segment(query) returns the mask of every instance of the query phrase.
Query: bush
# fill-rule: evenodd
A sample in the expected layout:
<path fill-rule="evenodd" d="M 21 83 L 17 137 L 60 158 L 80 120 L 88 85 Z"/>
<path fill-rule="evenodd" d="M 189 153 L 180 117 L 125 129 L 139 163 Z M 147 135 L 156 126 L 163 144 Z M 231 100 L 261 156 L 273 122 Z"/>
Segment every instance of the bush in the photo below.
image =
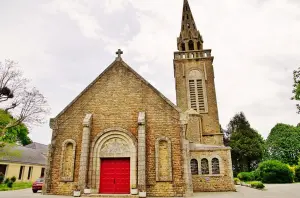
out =
<path fill-rule="evenodd" d="M 238 174 L 237 177 L 242 181 L 254 181 L 255 180 L 255 176 L 254 176 L 253 172 L 242 172 Z"/>
<path fill-rule="evenodd" d="M 258 170 L 254 170 L 256 171 L 252 171 L 253 177 L 254 175 L 254 180 L 252 181 L 260 181 L 261 179 L 260 174 Z"/>
<path fill-rule="evenodd" d="M 259 181 L 255 181 L 248 183 L 250 184 L 252 188 L 260 189 L 264 189 L 265 187 L 263 183 Z"/>
<path fill-rule="evenodd" d="M 298 166 L 296 166 L 295 169 L 295 182 L 300 182 L 300 165 Z"/>
<path fill-rule="evenodd" d="M 11 179 L 12 182 L 14 183 L 16 181 L 16 177 L 14 175 Z"/>
<path fill-rule="evenodd" d="M 293 172 L 289 169 L 288 165 L 276 160 L 271 160 L 263 162 L 259 165 L 258 171 L 263 183 L 293 183 Z"/>
<path fill-rule="evenodd" d="M 7 187 L 12 188 L 13 184 L 12 180 L 11 182 L 10 180 L 7 184 Z"/>
<path fill-rule="evenodd" d="M 238 178 L 234 178 L 234 184 L 236 185 L 240 185 L 240 179 Z"/>
<path fill-rule="evenodd" d="M 6 185 L 10 180 L 10 178 L 6 178 L 4 182 Z"/>
<path fill-rule="evenodd" d="M 1 171 L 0 173 L 0 184 L 2 184 L 4 180 L 4 175 Z"/>

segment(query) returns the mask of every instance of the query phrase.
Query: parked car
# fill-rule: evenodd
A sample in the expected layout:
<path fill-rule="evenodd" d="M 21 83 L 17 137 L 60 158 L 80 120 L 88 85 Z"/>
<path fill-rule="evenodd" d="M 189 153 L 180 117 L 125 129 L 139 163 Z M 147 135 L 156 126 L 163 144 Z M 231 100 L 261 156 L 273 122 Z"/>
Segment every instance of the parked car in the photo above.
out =
<path fill-rule="evenodd" d="M 33 183 L 32 188 L 33 193 L 37 193 L 39 191 L 37 190 L 42 190 L 42 189 L 44 182 L 44 178 L 39 178 Z"/>

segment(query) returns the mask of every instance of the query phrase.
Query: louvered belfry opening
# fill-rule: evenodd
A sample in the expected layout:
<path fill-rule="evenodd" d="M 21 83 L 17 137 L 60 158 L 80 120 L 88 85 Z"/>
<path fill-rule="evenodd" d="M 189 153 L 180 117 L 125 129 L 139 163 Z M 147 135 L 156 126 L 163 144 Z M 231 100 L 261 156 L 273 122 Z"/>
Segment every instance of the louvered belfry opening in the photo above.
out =
<path fill-rule="evenodd" d="M 197 100 L 196 96 L 195 81 L 193 80 L 189 80 L 190 97 L 191 108 L 192 108 L 197 111 Z"/>
<path fill-rule="evenodd" d="M 204 91 L 204 85 L 205 81 L 203 80 L 203 76 L 201 72 L 197 70 L 190 71 L 188 83 L 189 87 L 190 106 L 190 108 L 191 108 L 195 110 L 195 111 L 202 112 L 206 112 L 205 98 Z"/>

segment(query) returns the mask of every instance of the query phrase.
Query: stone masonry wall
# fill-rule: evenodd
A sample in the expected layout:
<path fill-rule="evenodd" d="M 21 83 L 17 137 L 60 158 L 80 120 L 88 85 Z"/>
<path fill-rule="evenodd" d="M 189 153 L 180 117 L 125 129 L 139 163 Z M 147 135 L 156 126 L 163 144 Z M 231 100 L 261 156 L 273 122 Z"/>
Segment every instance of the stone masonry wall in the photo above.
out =
<path fill-rule="evenodd" d="M 182 164 L 180 134 L 179 113 L 163 99 L 152 89 L 142 81 L 126 67 L 118 61 L 107 70 L 103 76 L 99 79 L 71 106 L 57 118 L 57 123 L 58 129 L 55 130 L 56 138 L 56 142 L 51 166 L 52 180 L 50 193 L 55 194 L 71 195 L 74 186 L 78 181 L 78 177 L 80 162 L 80 154 L 82 138 L 82 131 L 83 129 L 82 122 L 86 114 L 93 114 L 93 120 L 90 141 L 91 139 L 91 143 L 98 134 L 108 128 L 119 127 L 131 132 L 137 138 L 138 123 L 137 121 L 139 112 L 146 112 L 146 130 L 147 134 L 146 141 L 147 146 L 146 153 L 146 174 L 147 196 L 179 196 L 183 194 L 184 190 L 183 186 Z M 171 140 L 172 146 L 172 158 L 173 182 L 156 182 L 155 155 L 155 140 L 162 136 L 166 136 Z M 60 175 L 59 175 L 61 155 L 61 143 L 67 139 L 73 139 L 77 142 L 75 163 L 74 182 L 60 182 Z"/>
<path fill-rule="evenodd" d="M 207 80 L 205 81 L 206 87 L 207 103 L 208 109 L 208 113 L 201 114 L 202 118 L 203 128 L 203 134 L 211 134 L 220 133 L 220 128 L 219 123 L 217 103 L 216 96 L 214 78 L 214 74 L 212 62 L 213 61 L 213 57 L 209 58 L 196 59 L 192 59 L 174 60 L 174 66 L 175 74 L 174 72 L 176 83 L 176 88 L 177 106 L 181 108 L 184 112 L 189 109 L 188 104 L 188 90 L 186 78 L 191 70 L 199 70 L 206 74 Z"/>
<path fill-rule="evenodd" d="M 235 187 L 233 181 L 232 167 L 230 150 L 228 148 L 227 150 L 223 149 L 221 150 L 214 150 L 208 151 L 210 150 L 202 151 L 192 151 L 191 154 L 191 159 L 197 159 L 199 168 L 199 175 L 192 175 L 193 184 L 194 192 L 212 192 L 231 191 L 235 191 Z M 209 163 L 209 175 L 201 175 L 201 159 L 202 159 L 204 158 L 208 159 Z M 211 162 L 213 158 L 218 158 L 219 160 L 220 170 L 220 174 L 216 175 L 212 175 L 212 166 Z"/>

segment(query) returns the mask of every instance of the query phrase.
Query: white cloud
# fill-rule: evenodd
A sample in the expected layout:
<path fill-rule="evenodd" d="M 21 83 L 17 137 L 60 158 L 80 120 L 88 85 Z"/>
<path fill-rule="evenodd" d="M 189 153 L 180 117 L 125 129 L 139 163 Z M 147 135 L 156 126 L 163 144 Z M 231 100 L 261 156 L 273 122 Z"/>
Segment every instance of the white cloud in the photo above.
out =
<path fill-rule="evenodd" d="M 19 62 L 26 74 L 47 97 L 52 108 L 52 117 L 61 110 L 87 85 L 114 60 L 116 49 L 121 48 L 124 52 L 124 60 L 141 74 L 175 103 L 175 89 L 173 71 L 173 53 L 176 49 L 176 42 L 179 35 L 182 10 L 182 0 L 107 0 L 103 1 L 93 0 L 55 0 L 49 1 L 37 0 L 30 2 L 23 2 L 4 1 L 0 2 L 0 13 L 5 17 L 0 17 L 0 59 L 10 58 Z M 218 104 L 221 125 L 225 127 L 235 112 L 244 111 L 251 124 L 266 137 L 272 127 L 278 122 L 297 124 L 299 119 L 295 107 L 295 102 L 290 101 L 292 86 L 292 71 L 299 66 L 300 36 L 300 2 L 291 0 L 268 0 L 260 1 L 232 0 L 228 1 L 210 0 L 189 0 L 197 26 L 203 36 L 205 48 L 211 48 L 215 57 L 214 64 Z M 50 135 L 48 124 L 40 128 L 34 128 L 32 137 L 36 141 L 48 143 Z"/>

